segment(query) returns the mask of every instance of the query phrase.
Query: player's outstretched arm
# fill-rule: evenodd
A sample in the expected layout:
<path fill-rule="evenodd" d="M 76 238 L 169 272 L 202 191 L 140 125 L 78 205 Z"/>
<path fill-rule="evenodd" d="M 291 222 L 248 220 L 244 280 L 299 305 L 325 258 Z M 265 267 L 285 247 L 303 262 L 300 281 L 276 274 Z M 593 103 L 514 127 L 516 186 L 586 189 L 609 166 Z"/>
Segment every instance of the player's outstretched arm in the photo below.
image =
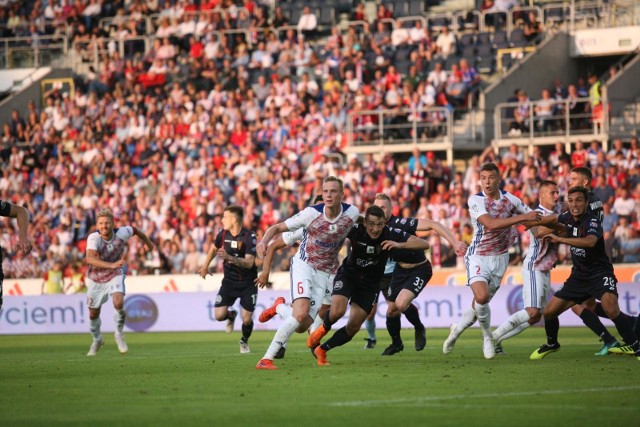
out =
<path fill-rule="evenodd" d="M 268 245 L 271 240 L 276 234 L 285 232 L 289 231 L 288 227 L 283 221 L 268 228 L 263 237 L 256 247 L 256 251 L 259 258 L 264 258 L 266 255 Z"/>
<path fill-rule="evenodd" d="M 503 229 L 528 221 L 538 222 L 542 214 L 536 210 L 532 210 L 532 211 L 507 218 L 491 218 L 488 214 L 484 214 L 478 217 L 478 221 L 488 230 L 494 230 Z"/>
<path fill-rule="evenodd" d="M 262 272 L 260 273 L 255 281 L 255 283 L 258 287 L 263 288 L 268 284 L 272 262 L 275 252 L 287 246 L 288 246 L 284 241 L 281 234 L 279 237 L 274 240 L 268 247 L 267 252 L 265 256 L 263 261 Z"/>
<path fill-rule="evenodd" d="M 18 226 L 18 235 L 19 239 L 17 245 L 17 249 L 22 251 L 25 255 L 29 253 L 32 249 L 32 245 L 29 238 L 29 227 L 30 215 L 27 209 L 23 207 L 14 204 L 10 204 L 10 208 L 9 217 L 16 218 Z"/>
<path fill-rule="evenodd" d="M 433 230 L 441 236 L 451 245 L 455 252 L 458 256 L 462 256 L 466 253 L 467 245 L 463 242 L 457 240 L 451 231 L 438 222 L 432 220 L 420 219 L 418 223 L 417 230 L 420 230 L 424 231 Z"/>
<path fill-rule="evenodd" d="M 383 250 L 399 249 L 422 250 L 426 250 L 430 248 L 429 243 L 425 240 L 415 236 L 411 235 L 406 242 L 399 242 L 391 240 L 387 240 L 383 242 L 381 246 Z"/>
<path fill-rule="evenodd" d="M 590 235 L 583 237 L 578 238 L 578 237 L 571 238 L 567 237 L 561 237 L 554 234 L 549 234 L 541 238 L 544 240 L 548 240 L 552 242 L 557 243 L 564 244 L 579 248 L 592 248 L 596 246 L 598 239 L 595 235 Z"/>
<path fill-rule="evenodd" d="M 114 269 L 122 267 L 126 264 L 126 261 L 122 259 L 114 262 L 109 262 L 101 260 L 97 251 L 93 249 L 87 249 L 85 260 L 85 264 L 92 266 L 107 269 Z"/>
<path fill-rule="evenodd" d="M 136 228 L 134 228 L 134 234 L 144 242 L 146 246 L 146 252 L 152 251 L 154 247 L 153 243 L 144 232 Z"/>
<path fill-rule="evenodd" d="M 214 257 L 217 255 L 217 249 L 216 247 L 213 243 L 207 253 L 205 260 L 203 264 L 197 272 L 204 280 L 208 274 L 212 274 L 209 271 L 209 266 Z"/>

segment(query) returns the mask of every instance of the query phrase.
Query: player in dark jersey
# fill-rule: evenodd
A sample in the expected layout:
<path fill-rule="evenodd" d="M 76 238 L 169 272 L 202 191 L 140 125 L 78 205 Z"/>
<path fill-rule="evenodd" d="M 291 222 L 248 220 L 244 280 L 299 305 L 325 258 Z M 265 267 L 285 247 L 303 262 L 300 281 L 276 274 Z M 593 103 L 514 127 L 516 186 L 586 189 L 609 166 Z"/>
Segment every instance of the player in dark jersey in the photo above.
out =
<path fill-rule="evenodd" d="M 401 325 L 400 313 L 404 315 L 415 326 L 415 348 L 418 352 L 426 347 L 426 335 L 425 328 L 420 319 L 418 309 L 412 302 L 429 280 L 431 276 L 431 265 L 424 255 L 424 251 L 401 251 L 398 256 L 393 256 L 394 261 L 403 263 L 399 265 L 395 262 L 391 268 L 392 274 L 385 287 L 382 291 L 387 301 L 387 329 L 392 339 L 392 344 L 383 351 L 382 355 L 392 355 L 403 350 L 404 346 L 400 335 Z M 449 242 L 458 256 L 463 256 L 467 249 L 467 245 L 457 240 L 450 231 L 441 224 L 431 220 L 410 218 L 398 218 L 392 214 L 392 206 L 391 199 L 386 195 L 382 193 L 376 195 L 374 204 L 382 208 L 386 215 L 387 225 L 415 235 L 416 231 L 425 231 L 434 230 Z"/>
<path fill-rule="evenodd" d="M 242 226 L 243 222 L 243 209 L 238 206 L 230 206 L 224 209 L 222 219 L 223 229 L 219 232 L 214 241 L 214 245 L 209 249 L 204 263 L 199 272 L 200 276 L 204 278 L 209 274 L 209 266 L 215 255 L 223 260 L 224 275 L 215 304 L 215 317 L 217 321 L 227 321 L 226 332 L 231 334 L 237 312 L 229 309 L 239 297 L 242 310 L 242 337 L 240 341 L 240 353 L 250 353 L 248 342 L 253 329 L 253 322 L 252 318 L 257 299 L 257 288 L 254 283 L 257 276 L 257 269 L 255 265 L 256 247 L 256 235 Z"/>
<path fill-rule="evenodd" d="M 18 241 L 16 246 L 16 250 L 21 251 L 26 255 L 31 251 L 32 247 L 28 234 L 30 215 L 26 208 L 1 200 L 0 201 L 0 216 L 5 217 L 16 218 L 18 226 Z M 3 290 L 2 286 L 4 277 L 2 270 L 2 251 L 0 251 L 0 309 L 2 309 L 3 299 Z"/>
<path fill-rule="evenodd" d="M 603 356 L 607 355 L 610 348 L 617 348 L 621 346 L 616 339 L 606 328 L 598 317 L 608 318 L 605 311 L 602 307 L 601 303 L 596 302 L 594 298 L 590 298 L 579 304 L 572 306 L 572 311 L 581 318 L 584 324 L 588 327 L 599 337 L 603 344 L 600 350 L 594 354 L 598 356 Z M 584 167 L 573 168 L 570 174 L 569 181 L 569 188 L 580 186 L 589 189 L 588 197 L 587 214 L 594 216 L 601 223 L 605 215 L 601 202 L 590 189 L 591 188 L 592 174 L 591 169 Z"/>
<path fill-rule="evenodd" d="M 313 349 L 319 365 L 328 365 L 325 354 L 332 348 L 347 344 L 360 329 L 368 314 L 372 310 L 374 302 L 379 292 L 379 281 L 383 274 L 386 262 L 391 250 L 395 253 L 405 250 L 412 249 L 424 251 L 429 248 L 428 242 L 398 229 L 394 229 L 385 225 L 386 221 L 384 210 L 376 206 L 370 206 L 365 213 L 363 224 L 354 224 L 347 237 L 351 245 L 350 255 L 343 261 L 334 280 L 331 308 L 324 318 L 324 323 L 311 334 L 307 345 Z M 351 305 L 347 325 L 335 332 L 333 336 L 323 344 L 319 345 L 321 339 L 346 312 L 349 300 Z"/>
<path fill-rule="evenodd" d="M 558 217 L 559 222 L 566 225 L 568 237 L 559 237 L 555 233 L 542 237 L 550 242 L 570 245 L 573 265 L 571 273 L 564 285 L 552 298 L 544 312 L 547 342 L 531 354 L 530 359 L 535 360 L 542 359 L 547 355 L 560 349 L 558 338 L 559 323 L 558 316 L 571 307 L 591 298 L 599 299 L 606 314 L 614 323 L 618 331 L 640 361 L 640 353 L 638 341 L 634 336 L 632 319 L 620 311 L 618 303 L 617 282 L 612 265 L 605 251 L 602 224 L 595 214 L 588 212 L 589 190 L 584 187 L 578 186 L 570 189 L 567 198 L 568 210 Z"/>

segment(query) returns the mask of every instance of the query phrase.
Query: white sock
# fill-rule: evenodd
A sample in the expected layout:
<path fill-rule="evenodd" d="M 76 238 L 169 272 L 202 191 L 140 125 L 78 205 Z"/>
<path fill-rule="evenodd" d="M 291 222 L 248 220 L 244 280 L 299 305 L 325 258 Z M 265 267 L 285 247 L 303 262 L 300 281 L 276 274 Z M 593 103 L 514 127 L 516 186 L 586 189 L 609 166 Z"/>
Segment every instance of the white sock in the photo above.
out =
<path fill-rule="evenodd" d="M 90 322 L 90 331 L 92 335 L 94 340 L 98 341 L 101 337 L 101 333 L 100 329 L 101 325 L 101 320 L 99 317 L 96 319 L 91 319 Z"/>
<path fill-rule="evenodd" d="M 285 344 L 298 327 L 299 323 L 294 317 L 290 316 L 282 323 L 276 332 L 263 358 L 266 359 L 273 360 L 280 347 L 284 346 Z"/>
<path fill-rule="evenodd" d="M 489 304 L 478 304 L 476 301 L 475 308 L 476 313 L 482 332 L 483 332 L 483 336 L 488 337 L 486 336 L 492 337 L 490 326 L 490 319 L 491 315 L 490 308 Z"/>
<path fill-rule="evenodd" d="M 502 341 L 502 336 L 510 332 L 524 322 L 528 322 L 530 317 L 528 313 L 525 309 L 523 309 L 513 314 L 497 328 L 493 331 L 493 337 L 495 340 Z"/>
<path fill-rule="evenodd" d="M 470 307 L 463 312 L 460 320 L 457 324 L 455 330 L 457 336 L 458 336 L 476 322 L 477 318 L 477 314 L 473 307 Z"/>
<path fill-rule="evenodd" d="M 503 341 L 516 335 L 520 333 L 526 329 L 530 326 L 531 326 L 528 321 L 526 321 L 510 331 L 504 334 L 499 338 L 499 342 L 503 342 Z"/>
<path fill-rule="evenodd" d="M 124 309 L 120 310 L 115 310 L 114 313 L 114 321 L 116 325 L 117 331 L 118 333 L 122 333 L 123 331 L 124 326 L 126 317 L 126 314 Z"/>
<path fill-rule="evenodd" d="M 286 319 L 292 315 L 292 307 L 288 304 L 283 304 L 285 303 L 277 305 L 276 308 L 276 313 L 280 315 L 282 319 Z"/>
<path fill-rule="evenodd" d="M 324 321 L 322 317 L 318 315 L 317 314 L 313 322 L 309 329 L 309 333 L 313 333 L 318 327 L 324 323 Z"/>

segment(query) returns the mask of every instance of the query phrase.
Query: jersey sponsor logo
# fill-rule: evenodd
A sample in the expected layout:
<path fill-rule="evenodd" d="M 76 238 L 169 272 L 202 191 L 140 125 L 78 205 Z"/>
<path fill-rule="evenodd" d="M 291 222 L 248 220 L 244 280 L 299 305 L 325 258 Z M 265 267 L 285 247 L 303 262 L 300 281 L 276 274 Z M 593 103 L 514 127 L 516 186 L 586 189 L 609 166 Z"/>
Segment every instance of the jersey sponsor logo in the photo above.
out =
<path fill-rule="evenodd" d="M 578 257 L 585 258 L 586 258 L 586 250 L 582 248 L 571 247 L 570 249 L 572 254 Z"/>
<path fill-rule="evenodd" d="M 320 240 L 316 240 L 315 243 L 319 246 L 320 246 L 324 248 L 335 248 L 339 246 L 342 242 L 325 242 Z"/>
<path fill-rule="evenodd" d="M 408 221 L 407 220 L 406 218 L 402 218 L 400 221 L 400 224 L 404 224 Z"/>

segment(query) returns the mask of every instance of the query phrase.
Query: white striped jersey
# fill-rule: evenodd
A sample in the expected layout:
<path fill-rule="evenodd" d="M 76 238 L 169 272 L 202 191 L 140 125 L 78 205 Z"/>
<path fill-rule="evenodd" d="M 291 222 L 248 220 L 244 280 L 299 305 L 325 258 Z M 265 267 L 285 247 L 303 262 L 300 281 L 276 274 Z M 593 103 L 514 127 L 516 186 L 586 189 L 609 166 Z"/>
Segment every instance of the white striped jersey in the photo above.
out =
<path fill-rule="evenodd" d="M 478 221 L 478 218 L 487 214 L 492 218 L 507 218 L 532 211 L 521 200 L 512 194 L 505 191 L 500 191 L 500 198 L 497 200 L 485 196 L 484 192 L 478 193 L 469 197 L 468 205 L 473 227 L 473 236 L 472 241 L 467 251 L 467 255 L 476 255 L 487 256 L 500 255 L 508 252 L 509 247 L 517 240 L 517 231 L 512 227 L 502 229 L 490 230 L 486 230 L 482 224 Z"/>
<path fill-rule="evenodd" d="M 91 233 L 87 239 L 87 250 L 95 250 L 100 260 L 111 263 L 118 261 L 126 248 L 128 240 L 135 232 L 132 226 L 124 226 L 113 230 L 114 234 L 112 239 L 108 241 L 103 239 L 98 231 Z M 86 277 L 98 283 L 104 283 L 116 277 L 124 274 L 122 266 L 116 269 L 108 268 L 103 268 L 90 265 L 87 270 Z"/>
<path fill-rule="evenodd" d="M 558 244 L 552 243 L 546 240 L 542 241 L 534 236 L 531 230 L 528 231 L 530 241 L 529 246 L 523 261 L 523 266 L 528 270 L 548 271 L 552 269 L 557 260 L 558 250 Z M 542 216 L 546 216 L 554 214 L 559 214 L 559 205 L 552 211 L 540 205 L 535 209 L 542 213 Z"/>
<path fill-rule="evenodd" d="M 324 213 L 325 204 L 321 203 L 307 208 L 285 221 L 289 230 L 294 232 L 300 228 L 304 229 L 300 245 L 295 257 L 306 263 L 311 267 L 317 270 L 331 274 L 335 274 L 339 266 L 338 254 L 348 233 L 359 217 L 358 208 L 345 203 L 341 203 L 341 212 L 334 220 L 329 220 Z"/>

